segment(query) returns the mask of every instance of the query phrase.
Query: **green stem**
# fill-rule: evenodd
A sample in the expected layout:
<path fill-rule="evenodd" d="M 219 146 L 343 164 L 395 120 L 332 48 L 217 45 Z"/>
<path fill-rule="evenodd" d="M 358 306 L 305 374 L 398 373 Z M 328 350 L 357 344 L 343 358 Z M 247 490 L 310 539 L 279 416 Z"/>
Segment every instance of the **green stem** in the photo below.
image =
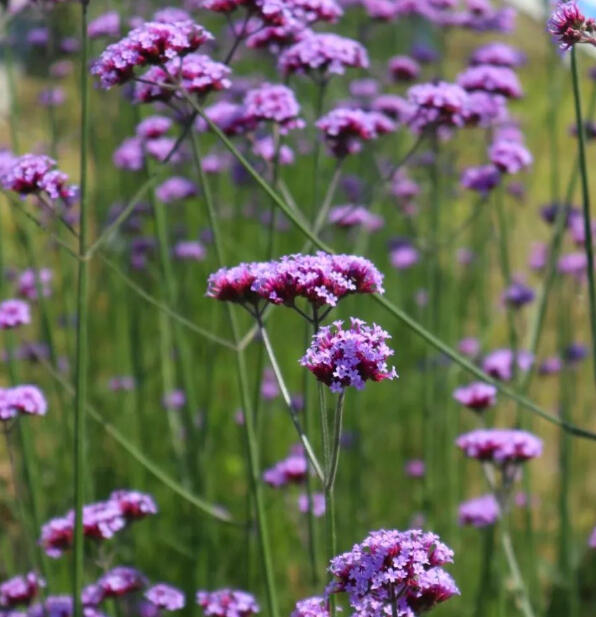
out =
<path fill-rule="evenodd" d="M 345 396 L 345 392 L 343 389 L 338 398 L 334 416 L 334 427 L 331 453 L 329 464 L 328 474 L 325 482 L 326 486 L 329 490 L 333 491 L 335 483 L 339 461 L 341 446 L 341 442 Z"/>
<path fill-rule="evenodd" d="M 583 216 L 585 240 L 585 247 L 588 263 L 587 270 L 589 293 L 590 325 L 592 340 L 593 366 L 594 378 L 596 382 L 596 287 L 594 271 L 594 260 L 591 225 L 590 201 L 587 164 L 585 150 L 585 128 L 582 111 L 576 48 L 574 45 L 571 50 L 571 68 L 575 108 L 578 145 L 578 151 L 580 168 L 583 208 Z"/>
<path fill-rule="evenodd" d="M 302 427 L 295 411 L 294 411 L 290 395 L 286 385 L 278 363 L 267 331 L 261 323 L 260 326 L 260 334 L 266 351 L 285 403 L 288 409 L 290 416 L 306 454 L 310 464 L 322 483 L 325 483 L 325 478 L 321 467 L 307 436 Z"/>
<path fill-rule="evenodd" d="M 78 263 L 76 361 L 75 413 L 74 430 L 74 508 L 75 514 L 72 592 L 73 596 L 74 617 L 83 617 L 83 609 L 81 599 L 84 571 L 84 543 L 82 514 L 84 501 L 85 455 L 86 436 L 85 427 L 87 388 L 88 346 L 88 262 L 82 258 Z M 88 0 L 81 0 L 81 49 L 80 84 L 81 94 L 80 177 L 80 213 L 79 256 L 83 258 L 87 249 L 88 221 L 87 186 L 88 109 L 88 61 L 87 18 Z"/>
<path fill-rule="evenodd" d="M 254 418 L 251 406 L 245 355 L 243 350 L 238 347 L 239 335 L 239 330 L 234 309 L 226 302 L 233 342 L 236 347 L 236 368 L 242 407 L 244 414 L 244 434 L 246 445 L 250 479 L 256 513 L 256 520 L 258 531 L 262 570 L 266 591 L 267 601 L 270 617 L 278 617 L 278 607 L 271 555 L 268 524 L 262 491 L 257 441 L 255 431 Z M 191 136 L 191 144 L 195 165 L 203 190 L 213 237 L 213 243 L 218 263 L 220 267 L 225 264 L 222 241 L 217 217 L 209 183 L 200 161 L 200 155 L 196 135 L 192 131 Z"/>
<path fill-rule="evenodd" d="M 518 606 L 521 613 L 526 617 L 534 617 L 534 613 L 528 597 L 527 591 L 520 570 L 514 551 L 508 526 L 506 519 L 507 515 L 505 512 L 501 526 L 501 543 L 513 581 L 514 587 L 513 591 L 516 593 L 518 600 Z"/>

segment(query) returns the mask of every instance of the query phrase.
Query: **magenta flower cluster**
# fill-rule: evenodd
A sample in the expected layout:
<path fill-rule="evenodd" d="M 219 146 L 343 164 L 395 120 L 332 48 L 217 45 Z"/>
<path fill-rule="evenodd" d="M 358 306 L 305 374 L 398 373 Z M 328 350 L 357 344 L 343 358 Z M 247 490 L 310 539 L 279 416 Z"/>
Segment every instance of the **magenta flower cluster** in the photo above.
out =
<path fill-rule="evenodd" d="M 490 462 L 500 466 L 512 463 L 520 463 L 538 457 L 542 454 L 542 441 L 532 434 L 526 431 L 514 429 L 503 429 L 493 428 L 491 429 L 478 429 L 462 435 L 456 439 L 456 444 L 468 457 Z"/>
<path fill-rule="evenodd" d="M 453 551 L 442 542 L 436 534 L 415 530 L 402 531 L 394 530 L 378 530 L 370 533 L 361 544 L 355 544 L 352 550 L 333 558 L 330 563 L 329 571 L 335 577 L 328 589 L 329 593 L 347 592 L 351 606 L 357 614 L 366 617 L 382 617 L 391 612 L 390 606 L 396 601 L 399 617 L 412 617 L 458 594 L 459 590 L 451 577 L 441 566 L 453 562 Z"/>
<path fill-rule="evenodd" d="M 138 520 L 157 513 L 157 508 L 151 496 L 137 491 L 120 490 L 114 492 L 107 501 L 102 501 L 84 506 L 83 511 L 83 532 L 86 537 L 101 540 L 109 539 L 133 521 Z M 42 526 L 40 543 L 48 556 L 58 558 L 71 547 L 73 539 L 75 516 L 74 510 L 70 510 L 65 516 L 52 519 Z"/>
<path fill-rule="evenodd" d="M 453 394 L 454 399 L 463 405 L 475 411 L 481 411 L 489 407 L 493 406 L 496 402 L 497 389 L 492 385 L 481 382 L 474 382 L 456 389 Z"/>
<path fill-rule="evenodd" d="M 5 330 L 13 329 L 23 325 L 28 325 L 31 321 L 30 307 L 28 303 L 17 299 L 8 299 L 0 303 L 0 329 Z"/>
<path fill-rule="evenodd" d="M 46 414 L 48 406 L 45 396 L 39 388 L 33 385 L 20 385 L 13 387 L 4 389 L 0 389 L 0 421 L 5 421 L 10 420 L 21 414 L 42 416 Z"/>
<path fill-rule="evenodd" d="M 132 79 L 136 68 L 152 64 L 164 64 L 171 59 L 187 54 L 196 50 L 207 41 L 212 40 L 212 35 L 199 25 L 189 20 L 168 23 L 154 22 L 146 22 L 139 27 L 132 30 L 125 38 L 107 47 L 91 67 L 92 74 L 98 76 L 102 87 L 108 89 L 115 85 L 120 85 Z"/>
<path fill-rule="evenodd" d="M 240 590 L 224 589 L 220 589 L 212 592 L 201 590 L 196 593 L 196 602 L 202 609 L 205 617 L 249 617 L 260 612 L 260 608 L 254 597 L 249 593 Z"/>
<path fill-rule="evenodd" d="M 25 575 L 18 575 L 0 583 L 0 609 L 11 609 L 19 605 L 28 605 L 37 595 L 40 589 L 46 586 L 45 581 L 34 572 L 30 572 Z"/>
<path fill-rule="evenodd" d="M 470 525 L 476 527 L 485 527 L 495 524 L 500 515 L 500 509 L 496 498 L 490 493 L 485 495 L 471 499 L 460 504 L 458 512 L 458 520 L 460 525 Z"/>
<path fill-rule="evenodd" d="M 72 205 L 78 196 L 78 187 L 68 184 L 68 176 L 56 168 L 56 160 L 44 155 L 26 154 L 14 159 L 13 163 L 4 169 L 0 177 L 0 182 L 4 189 L 15 192 L 22 196 L 33 195 L 46 196 L 51 200 L 61 200 L 67 206 Z"/>
<path fill-rule="evenodd" d="M 566 50 L 578 43 L 596 44 L 596 39 L 594 35 L 596 32 L 596 23 L 594 19 L 585 17 L 575 0 L 569 1 L 559 1 L 547 24 L 548 31 L 559 44 L 562 49 Z"/>
<path fill-rule="evenodd" d="M 312 343 L 299 363 L 313 373 L 318 380 L 330 387 L 332 392 L 341 392 L 347 387 L 354 387 L 359 390 L 363 389 L 366 381 L 370 380 L 378 382 L 388 379 L 395 379 L 397 375 L 395 368 L 387 366 L 387 360 L 395 352 L 385 343 L 391 336 L 376 324 L 369 326 L 362 320 L 351 317 L 349 329 L 343 329 L 343 321 L 336 321 L 330 326 L 323 327 L 313 337 Z"/>
<path fill-rule="evenodd" d="M 308 471 L 308 464 L 302 446 L 294 446 L 291 450 L 289 456 L 279 461 L 272 467 L 264 471 L 263 476 L 263 480 L 269 485 L 275 488 L 280 488 L 292 484 L 299 484 L 305 481 Z"/>
<path fill-rule="evenodd" d="M 278 305 L 293 306 L 297 298 L 304 298 L 315 307 L 328 306 L 335 307 L 341 298 L 354 293 L 384 293 L 382 282 L 384 278 L 371 262 L 363 258 L 349 255 L 335 255 L 319 252 L 315 255 L 306 255 L 298 254 L 283 257 L 276 261 L 244 263 L 232 268 L 223 268 L 209 276 L 207 295 L 215 299 L 253 305 L 257 305 L 261 300 Z"/>

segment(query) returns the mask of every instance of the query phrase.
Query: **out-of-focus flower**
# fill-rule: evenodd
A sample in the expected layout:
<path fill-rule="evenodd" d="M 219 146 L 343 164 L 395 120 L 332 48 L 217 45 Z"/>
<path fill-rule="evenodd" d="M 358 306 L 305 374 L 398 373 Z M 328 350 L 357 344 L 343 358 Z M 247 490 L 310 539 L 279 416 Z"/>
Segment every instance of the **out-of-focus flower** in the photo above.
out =
<path fill-rule="evenodd" d="M 31 317 L 29 304 L 27 302 L 17 299 L 8 299 L 0 303 L 0 329 L 4 330 L 13 329 L 23 325 L 27 325 L 31 323 Z"/>
<path fill-rule="evenodd" d="M 240 590 L 222 589 L 210 592 L 201 590 L 196 593 L 196 602 L 203 610 L 205 617 L 249 617 L 260 612 L 260 608 L 255 599 L 251 594 Z"/>
<path fill-rule="evenodd" d="M 308 470 L 308 463 L 301 446 L 296 446 L 291 449 L 289 456 L 279 461 L 272 467 L 264 471 L 263 475 L 263 479 L 270 487 L 279 488 L 291 484 L 299 484 L 305 481 Z"/>
<path fill-rule="evenodd" d="M 172 611 L 183 609 L 185 605 L 185 596 L 183 592 L 173 586 L 163 583 L 159 583 L 152 586 L 144 592 L 144 597 L 157 607 L 163 610 Z"/>
<path fill-rule="evenodd" d="M 426 466 L 424 461 L 420 459 L 412 459 L 407 461 L 404 467 L 405 474 L 410 477 L 415 478 L 420 478 L 425 476 L 426 470 Z"/>
<path fill-rule="evenodd" d="M 116 11 L 109 11 L 102 14 L 89 22 L 87 32 L 90 39 L 94 39 L 104 37 L 117 37 L 120 33 L 120 14 Z"/>
<path fill-rule="evenodd" d="M 459 525 L 470 525 L 476 527 L 485 527 L 495 524 L 500 515 L 500 509 L 496 499 L 491 493 L 480 497 L 474 498 L 460 504 L 458 514 Z"/>
<path fill-rule="evenodd" d="M 16 606 L 24 604 L 29 604 L 38 593 L 40 588 L 45 587 L 45 581 L 34 572 L 30 572 L 25 575 L 18 575 L 0 583 L 0 608 L 5 609 L 10 609 Z"/>
<path fill-rule="evenodd" d="M 463 405 L 475 411 L 481 411 L 489 407 L 493 406 L 496 402 L 497 389 L 492 385 L 481 382 L 474 382 L 466 386 L 458 388 L 453 392 L 454 399 Z"/>
<path fill-rule="evenodd" d="M 478 429 L 457 437 L 456 444 L 468 457 L 477 459 L 481 461 L 489 461 L 499 465 L 505 465 L 509 463 L 520 463 L 538 457 L 542 454 L 542 441 L 531 433 L 522 430 L 494 428 L 490 429 Z"/>
<path fill-rule="evenodd" d="M 325 497 L 323 493 L 312 493 L 311 497 L 312 515 L 319 518 L 325 514 L 326 508 Z M 309 495 L 302 493 L 298 499 L 298 507 L 300 512 L 305 513 L 309 513 Z"/>

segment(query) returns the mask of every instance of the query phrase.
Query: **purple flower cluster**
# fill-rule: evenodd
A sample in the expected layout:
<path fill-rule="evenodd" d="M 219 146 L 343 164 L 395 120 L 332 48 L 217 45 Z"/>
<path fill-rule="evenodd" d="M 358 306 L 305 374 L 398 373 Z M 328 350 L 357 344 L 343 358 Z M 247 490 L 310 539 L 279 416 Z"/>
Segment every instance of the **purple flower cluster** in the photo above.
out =
<path fill-rule="evenodd" d="M 408 90 L 407 97 L 411 108 L 409 120 L 409 124 L 414 131 L 420 133 L 431 128 L 446 127 L 463 127 L 466 123 L 466 119 L 469 103 L 469 96 L 465 90 L 457 85 L 444 82 L 428 83 L 415 85 Z"/>
<path fill-rule="evenodd" d="M 456 401 L 474 411 L 481 411 L 489 407 L 493 406 L 496 402 L 497 389 L 492 385 L 481 382 L 474 382 L 466 386 L 458 388 L 454 391 L 453 396 Z"/>
<path fill-rule="evenodd" d="M 515 73 L 509 68 L 500 66 L 486 65 L 476 65 L 468 68 L 457 77 L 457 84 L 469 92 L 480 91 L 513 99 L 520 98 L 523 94 L 521 85 Z"/>
<path fill-rule="evenodd" d="M 100 15 L 88 23 L 87 33 L 90 39 L 94 39 L 104 37 L 117 37 L 120 33 L 120 14 L 116 11 L 109 11 Z"/>
<path fill-rule="evenodd" d="M 279 58 L 279 67 L 284 74 L 316 72 L 321 75 L 338 74 L 343 74 L 346 68 L 368 68 L 369 64 L 368 54 L 363 46 L 356 41 L 331 33 L 308 33 L 299 41 L 284 51 Z"/>
<path fill-rule="evenodd" d="M 103 602 L 107 598 L 119 597 L 142 589 L 147 586 L 147 579 L 135 568 L 123 566 L 119 566 L 113 568 L 105 573 L 94 583 L 86 587 L 82 593 L 83 603 L 88 606 L 96 606 Z"/>
<path fill-rule="evenodd" d="M 468 457 L 477 459 L 481 461 L 489 461 L 499 465 L 504 465 L 510 463 L 519 463 L 540 456 L 542 452 L 542 441 L 532 434 L 526 431 L 513 429 L 478 429 L 462 435 L 456 439 L 456 444 Z"/>
<path fill-rule="evenodd" d="M 299 363 L 313 373 L 318 380 L 330 387 L 332 392 L 341 392 L 347 387 L 352 386 L 359 390 L 363 389 L 366 381 L 370 380 L 378 382 L 387 379 L 391 380 L 397 377 L 396 368 L 387 366 L 387 360 L 395 352 L 385 343 L 391 336 L 378 325 L 369 326 L 360 319 L 350 318 L 350 329 L 343 329 L 343 321 L 336 321 L 330 326 L 323 327 L 313 337 L 312 343 Z"/>
<path fill-rule="evenodd" d="M 37 271 L 30 269 L 26 269 L 18 276 L 17 283 L 17 294 L 31 301 L 38 299 L 38 285 L 39 285 L 42 296 L 48 298 L 51 294 L 51 284 L 53 277 L 52 269 L 47 268 L 42 268 Z"/>
<path fill-rule="evenodd" d="M 83 511 L 83 531 L 85 536 L 98 540 L 110 539 L 114 534 L 122 529 L 129 523 L 157 513 L 157 508 L 151 496 L 135 491 L 118 490 L 114 492 L 107 501 L 102 501 L 84 506 Z M 52 519 L 42 526 L 40 543 L 48 556 L 58 558 L 72 545 L 74 528 L 75 513 L 73 509 L 64 516 Z"/>
<path fill-rule="evenodd" d="M 596 31 L 596 23 L 594 19 L 585 17 L 575 0 L 568 1 L 559 1 L 557 6 L 548 21 L 547 28 L 553 37 L 559 42 L 561 49 L 566 50 L 578 43 L 586 43 L 596 45 L 596 40 L 594 34 Z"/>
<path fill-rule="evenodd" d="M 0 303 L 0 329 L 4 330 L 13 329 L 23 325 L 28 325 L 31 321 L 31 317 L 29 304 L 21 300 L 15 299 L 8 299 Z"/>
<path fill-rule="evenodd" d="M 169 61 L 162 66 L 152 66 L 143 74 L 142 81 L 138 81 L 135 86 L 134 97 L 134 102 L 145 103 L 158 101 L 166 102 L 175 97 L 184 96 L 178 91 L 178 87 L 189 94 L 204 95 L 210 92 L 214 92 L 230 88 L 231 82 L 228 78 L 232 71 L 225 64 L 212 60 L 209 56 L 197 53 L 190 53 L 181 58 L 177 58 Z"/>
<path fill-rule="evenodd" d="M 511 381 L 515 368 L 525 372 L 531 368 L 534 360 L 533 356 L 529 352 L 521 350 L 516 353 L 508 349 L 497 349 L 489 354 L 483 359 L 482 368 L 490 376 L 503 381 Z"/>
<path fill-rule="evenodd" d="M 471 167 L 466 168 L 462 174 L 460 181 L 461 185 L 466 189 L 475 191 L 482 194 L 487 194 L 500 183 L 501 178 L 501 174 L 495 166 L 491 165 Z"/>
<path fill-rule="evenodd" d="M 294 446 L 291 450 L 289 456 L 279 461 L 272 467 L 264 471 L 263 475 L 263 479 L 270 487 L 279 488 L 291 484 L 299 484 L 305 481 L 308 471 L 308 463 L 301 446 Z"/>
<path fill-rule="evenodd" d="M 315 125 L 322 132 L 331 151 L 337 157 L 342 157 L 359 152 L 361 148 L 361 142 L 373 140 L 380 136 L 394 131 L 396 126 L 392 120 L 380 112 L 370 112 L 359 109 L 341 108 L 336 108 L 318 120 Z"/>
<path fill-rule="evenodd" d="M 201 590 L 196 593 L 196 602 L 203 610 L 205 617 L 249 617 L 260 612 L 260 608 L 255 599 L 251 594 L 240 590 L 222 589 L 210 592 Z"/>
<path fill-rule="evenodd" d="M 297 298 L 303 298 L 316 307 L 327 306 L 335 306 L 341 298 L 354 293 L 383 293 L 382 281 L 383 277 L 371 262 L 361 257 L 346 255 L 335 255 L 319 252 L 315 255 L 306 255 L 298 254 L 283 257 L 276 261 L 244 263 L 232 268 L 223 268 L 209 276 L 207 295 L 216 299 L 254 305 L 263 300 L 273 304 L 293 306 Z"/>
<path fill-rule="evenodd" d="M 330 223 L 338 227 L 348 228 L 357 227 L 361 227 L 370 232 L 376 231 L 382 228 L 384 224 L 384 220 L 382 216 L 370 212 L 366 207 L 358 205 L 344 205 L 332 208 L 329 213 L 328 219 Z"/>
<path fill-rule="evenodd" d="M 312 493 L 311 498 L 312 513 L 314 517 L 320 517 L 324 515 L 326 510 L 326 505 L 324 493 Z M 309 513 L 309 495 L 304 493 L 298 497 L 298 508 L 301 513 Z"/>
<path fill-rule="evenodd" d="M 77 199 L 78 187 L 68 184 L 68 176 L 56 168 L 56 161 L 45 155 L 26 154 L 14 159 L 13 164 L 4 170 L 0 178 L 0 182 L 4 189 L 16 192 L 22 196 L 34 194 L 47 196 L 52 200 L 62 200 L 65 205 L 69 206 Z"/>
<path fill-rule="evenodd" d="M 470 59 L 470 64 L 475 65 L 489 65 L 513 68 L 519 67 L 525 62 L 525 58 L 524 54 L 507 44 L 502 42 L 494 42 L 482 46 L 476 49 L 473 53 Z"/>
<path fill-rule="evenodd" d="M 354 545 L 352 550 L 332 558 L 329 569 L 336 579 L 329 586 L 330 593 L 345 592 L 349 595 L 350 604 L 357 614 L 366 617 L 382 617 L 389 613 L 392 602 L 397 598 L 397 612 L 400 617 L 412 617 L 460 593 L 451 576 L 441 566 L 453 562 L 453 551 L 440 541 L 436 534 L 415 530 L 402 531 L 394 530 L 378 530 L 370 533 L 362 543 Z"/>
<path fill-rule="evenodd" d="M 389 72 L 393 80 L 400 82 L 408 82 L 413 81 L 418 78 L 421 69 L 419 63 L 409 56 L 393 56 L 388 63 Z"/>
<path fill-rule="evenodd" d="M 159 609 L 170 611 L 180 610 L 185 607 L 185 596 L 183 592 L 173 586 L 163 583 L 158 583 L 148 588 L 143 596 Z"/>
<path fill-rule="evenodd" d="M 325 598 L 318 596 L 314 596 L 312 597 L 306 598 L 297 602 L 294 609 L 289 617 L 329 617 L 330 614 L 327 602 Z"/>
<path fill-rule="evenodd" d="M 100 78 L 102 88 L 108 89 L 115 85 L 123 84 L 133 78 L 135 68 L 153 64 L 164 64 L 171 59 L 193 52 L 206 42 L 213 39 L 212 35 L 199 25 L 187 20 L 169 23 L 147 22 L 133 30 L 124 38 L 118 42 L 107 47 L 97 60 L 92 65 L 91 72 Z"/>
<path fill-rule="evenodd" d="M 474 498 L 460 504 L 458 514 L 459 525 L 470 525 L 476 527 L 485 527 L 495 524 L 500 515 L 500 509 L 496 498 L 491 494 L 487 494 L 479 497 Z"/>
<path fill-rule="evenodd" d="M 261 122 L 273 122 L 279 126 L 282 132 L 298 128 L 302 128 L 306 125 L 303 120 L 299 118 L 300 107 L 292 90 L 286 86 L 279 84 L 263 83 L 257 88 L 249 90 L 246 94 L 243 103 L 243 114 L 248 125 L 256 126 Z"/>
<path fill-rule="evenodd" d="M 42 416 L 46 414 L 48 406 L 46 399 L 41 390 L 37 387 L 33 385 L 21 385 L 5 389 L 0 389 L 0 421 L 5 421 L 13 418 L 20 414 Z"/>
<path fill-rule="evenodd" d="M 34 572 L 30 572 L 25 575 L 18 575 L 0 583 L 0 609 L 9 609 L 22 604 L 28 605 L 36 596 L 41 588 L 45 586 L 46 582 Z"/>

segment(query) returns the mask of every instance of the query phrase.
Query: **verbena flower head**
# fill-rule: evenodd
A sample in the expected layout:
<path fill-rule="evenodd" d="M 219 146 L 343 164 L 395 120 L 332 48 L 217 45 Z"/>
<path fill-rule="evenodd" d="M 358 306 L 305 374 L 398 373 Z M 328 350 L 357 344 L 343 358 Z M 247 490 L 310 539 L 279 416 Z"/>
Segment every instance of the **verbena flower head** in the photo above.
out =
<path fill-rule="evenodd" d="M 117 37 L 120 33 L 120 14 L 116 11 L 109 11 L 88 22 L 87 32 L 90 39 L 105 37 Z"/>
<path fill-rule="evenodd" d="M 481 461 L 489 461 L 501 466 L 510 463 L 520 463 L 542 455 L 542 441 L 531 433 L 522 430 L 493 428 L 491 429 L 478 429 L 457 437 L 456 444 L 468 457 L 477 459 Z"/>
<path fill-rule="evenodd" d="M 198 241 L 178 241 L 173 248 L 173 253 L 176 259 L 194 261 L 201 261 L 205 259 L 206 255 L 206 250 L 204 245 Z"/>
<path fill-rule="evenodd" d="M 519 282 L 514 282 L 506 289 L 503 295 L 503 299 L 505 303 L 515 308 L 519 308 L 533 301 L 535 297 L 533 289 Z"/>
<path fill-rule="evenodd" d="M 369 260 L 360 257 L 348 255 L 335 255 L 319 252 L 315 255 L 304 255 L 300 254 L 285 256 L 276 261 L 244 263 L 232 268 L 222 268 L 209 277 L 207 295 L 216 299 L 255 305 L 262 299 L 273 304 L 293 306 L 297 298 L 303 298 L 316 307 L 327 306 L 335 306 L 340 299 L 347 295 L 355 293 L 383 293 L 383 276 Z"/>
<path fill-rule="evenodd" d="M 359 152 L 361 148 L 361 142 L 373 140 L 382 135 L 394 131 L 396 127 L 392 120 L 383 114 L 376 112 L 368 112 L 361 109 L 336 108 L 318 120 L 315 125 L 322 132 L 331 151 L 334 155 L 340 158 Z"/>
<path fill-rule="evenodd" d="M 483 194 L 487 194 L 499 184 L 501 178 L 501 174 L 495 166 L 491 165 L 485 165 L 487 166 L 471 167 L 466 168 L 462 174 L 460 182 L 463 187 Z"/>
<path fill-rule="evenodd" d="M 426 465 L 424 461 L 420 459 L 412 459 L 407 461 L 404 467 L 405 474 L 409 477 L 414 478 L 420 478 L 425 476 L 426 470 Z"/>
<path fill-rule="evenodd" d="M 0 608 L 5 609 L 9 609 L 19 605 L 28 605 L 37 594 L 40 588 L 45 586 L 45 581 L 34 572 L 30 572 L 25 575 L 18 575 L 0 583 Z"/>
<path fill-rule="evenodd" d="M 466 115 L 469 103 L 469 96 L 465 90 L 458 85 L 444 82 L 426 83 L 413 86 L 408 90 L 407 97 L 412 109 L 412 113 L 409 122 L 412 129 L 419 133 L 431 128 L 450 127 L 463 127 L 466 123 Z"/>
<path fill-rule="evenodd" d="M 28 303 L 24 301 L 16 299 L 8 299 L 0 303 L 0 329 L 5 330 L 17 328 L 17 327 L 30 324 L 31 320 L 30 308 Z"/>
<path fill-rule="evenodd" d="M 482 46 L 476 49 L 471 56 L 470 61 L 471 65 L 489 65 L 506 67 L 511 68 L 515 68 L 521 66 L 525 61 L 525 55 L 521 52 L 506 43 L 500 42 L 494 42 Z"/>
<path fill-rule="evenodd" d="M 156 197 L 161 201 L 166 204 L 190 198 L 196 196 L 198 193 L 198 188 L 196 184 L 189 179 L 179 176 L 172 176 L 159 185 L 155 190 Z"/>
<path fill-rule="evenodd" d="M 41 289 L 41 293 L 43 297 L 49 297 L 51 294 L 51 284 L 53 277 L 53 272 L 48 268 L 42 268 L 36 271 L 32 269 L 27 269 L 20 273 L 17 280 L 17 294 L 31 301 L 38 299 L 38 284 Z"/>
<path fill-rule="evenodd" d="M 463 405 L 475 411 L 481 411 L 489 407 L 493 406 L 496 402 L 497 389 L 492 385 L 481 382 L 474 382 L 468 385 L 458 388 L 453 392 L 454 399 Z"/>
<path fill-rule="evenodd" d="M 140 103 L 145 103 L 159 101 L 166 102 L 175 97 L 181 98 L 183 94 L 177 90 L 178 84 L 187 94 L 203 95 L 212 92 L 228 89 L 231 85 L 229 78 L 231 71 L 227 65 L 213 60 L 207 55 L 196 53 L 189 53 L 181 59 L 177 58 L 168 62 L 163 66 L 152 66 L 142 75 L 142 81 L 136 82 L 133 100 Z"/>
<path fill-rule="evenodd" d="M 279 67 L 284 74 L 316 72 L 320 75 L 343 74 L 346 68 L 368 68 L 369 64 L 368 54 L 363 46 L 356 41 L 331 33 L 310 33 L 283 52 L 279 59 Z"/>
<path fill-rule="evenodd" d="M 205 617 L 249 617 L 260 612 L 260 608 L 252 594 L 240 590 L 223 589 L 210 592 L 201 590 L 196 593 L 196 602 L 203 610 Z"/>
<path fill-rule="evenodd" d="M 329 212 L 328 219 L 330 223 L 339 227 L 347 228 L 358 227 L 362 227 L 368 231 L 373 232 L 382 228 L 384 224 L 384 220 L 382 216 L 370 212 L 366 207 L 358 205 L 344 205 L 333 207 Z"/>
<path fill-rule="evenodd" d="M 31 607 L 27 613 L 27 617 L 70 617 L 74 614 L 72 598 L 72 595 L 58 595 L 56 596 L 47 596 L 43 603 L 37 603 Z M 83 606 L 83 613 L 84 617 L 105 617 L 95 606 Z M 24 617 L 23 613 L 13 617 Z"/>
<path fill-rule="evenodd" d="M 68 176 L 55 168 L 57 162 L 46 155 L 26 154 L 15 159 L 13 165 L 7 169 L 0 179 L 2 186 L 7 190 L 11 190 L 23 196 L 34 194 L 45 194 L 52 200 L 60 199 L 67 205 L 71 205 L 75 200 L 78 194 L 77 186 L 68 185 Z"/>
<path fill-rule="evenodd" d="M 347 387 L 352 386 L 359 390 L 363 389 L 366 381 L 371 380 L 377 382 L 398 377 L 395 368 L 387 366 L 387 360 L 395 352 L 385 344 L 391 336 L 376 324 L 369 326 L 360 319 L 350 318 L 350 329 L 343 329 L 343 321 L 336 321 L 330 326 L 323 327 L 313 337 L 312 343 L 300 363 L 313 373 L 318 380 L 330 387 L 332 392 L 341 392 Z"/>
<path fill-rule="evenodd" d="M 533 157 L 523 144 L 507 140 L 496 141 L 489 149 L 489 157 L 494 166 L 504 173 L 511 174 L 517 173 L 530 166 L 533 161 Z"/>
<path fill-rule="evenodd" d="M 561 49 L 566 50 L 578 43 L 588 43 L 594 45 L 596 41 L 594 37 L 596 26 L 594 19 L 585 17 L 575 0 L 559 2 L 547 23 L 547 28 L 550 33 L 560 45 Z"/>
<path fill-rule="evenodd" d="M 457 83 L 467 91 L 482 91 L 503 96 L 507 98 L 517 99 L 523 95 L 521 85 L 515 73 L 509 68 L 490 65 L 479 65 L 468 68 L 458 76 Z"/>
<path fill-rule="evenodd" d="M 145 66 L 149 64 L 164 64 L 173 58 L 193 52 L 206 42 L 212 39 L 212 35 L 199 25 L 189 20 L 185 20 L 171 23 L 147 22 L 131 31 L 127 36 L 116 43 L 109 46 L 93 64 L 90 71 L 100 78 L 100 83 L 103 88 L 108 89 L 115 85 L 123 84 L 133 78 L 135 68 Z"/>
<path fill-rule="evenodd" d="M 458 520 L 460 525 L 470 525 L 476 527 L 484 527 L 492 525 L 499 519 L 500 509 L 496 499 L 492 493 L 471 499 L 460 504 L 458 512 Z"/>
<path fill-rule="evenodd" d="M 311 508 L 313 516 L 320 517 L 324 515 L 326 510 L 326 505 L 324 493 L 311 493 Z M 301 513 L 309 513 L 309 495 L 304 493 L 298 497 L 298 508 Z"/>
<path fill-rule="evenodd" d="M 46 399 L 41 390 L 37 387 L 33 385 L 20 385 L 4 391 L 5 400 L 7 405 L 18 412 L 29 415 L 37 415 L 42 416 L 46 414 L 48 406 Z"/>
<path fill-rule="evenodd" d="M 291 484 L 300 484 L 305 480 L 308 472 L 308 463 L 301 446 L 292 448 L 289 456 L 276 463 L 274 466 L 266 470 L 263 474 L 263 480 L 269 485 L 275 488 L 279 488 Z"/>
<path fill-rule="evenodd" d="M 329 617 L 330 614 L 327 601 L 324 597 L 318 596 L 314 596 L 312 597 L 306 598 L 297 602 L 294 609 L 289 617 Z"/>
<path fill-rule="evenodd" d="M 300 106 L 292 90 L 285 85 L 264 83 L 258 87 L 247 92 L 243 102 L 244 112 L 246 122 L 256 127 L 261 122 L 272 122 L 278 125 L 283 133 L 291 129 L 303 128 L 305 124 L 303 120 L 299 118 Z"/>
<path fill-rule="evenodd" d="M 415 530 L 402 531 L 394 530 L 378 530 L 370 533 L 362 543 L 354 545 L 352 550 L 331 559 L 329 570 L 335 578 L 327 590 L 332 593 L 347 592 L 351 605 L 360 616 L 379 617 L 389 614 L 392 601 L 397 594 L 397 612 L 400 617 L 410 617 L 460 593 L 453 580 L 441 566 L 453 561 L 453 551 L 440 541 L 436 534 Z"/>
<path fill-rule="evenodd" d="M 136 520 L 144 518 L 149 515 L 157 514 L 157 507 L 152 496 L 135 490 L 116 490 L 110 496 L 110 501 L 116 503 L 122 515 L 128 521 Z"/>
<path fill-rule="evenodd" d="M 144 588 L 147 584 L 146 578 L 135 568 L 123 566 L 119 566 L 110 570 L 100 577 L 96 583 L 97 587 L 101 590 L 102 598 L 118 597 Z"/>
<path fill-rule="evenodd" d="M 176 588 L 165 583 L 158 583 L 146 590 L 144 597 L 161 610 L 173 611 L 183 609 L 185 606 L 185 596 L 183 592 Z"/>
<path fill-rule="evenodd" d="M 144 119 L 137 125 L 136 130 L 137 136 L 144 139 L 152 139 L 161 137 L 169 131 L 173 124 L 173 120 L 166 116 L 154 115 Z"/>
<path fill-rule="evenodd" d="M 119 169 L 130 171 L 140 171 L 143 167 L 144 161 L 143 140 L 137 137 L 130 137 L 123 140 L 113 153 L 112 158 L 113 164 Z"/>
<path fill-rule="evenodd" d="M 514 354 L 510 349 L 498 349 L 488 354 L 483 360 L 482 365 L 484 372 L 497 379 L 504 381 L 509 381 L 513 377 L 514 363 L 520 371 L 527 371 L 532 366 L 534 358 L 528 351 L 521 350 Z"/>
<path fill-rule="evenodd" d="M 409 56 L 393 56 L 388 63 L 389 73 L 394 80 L 400 82 L 407 82 L 416 80 L 420 73 L 421 68 L 418 62 Z"/>

